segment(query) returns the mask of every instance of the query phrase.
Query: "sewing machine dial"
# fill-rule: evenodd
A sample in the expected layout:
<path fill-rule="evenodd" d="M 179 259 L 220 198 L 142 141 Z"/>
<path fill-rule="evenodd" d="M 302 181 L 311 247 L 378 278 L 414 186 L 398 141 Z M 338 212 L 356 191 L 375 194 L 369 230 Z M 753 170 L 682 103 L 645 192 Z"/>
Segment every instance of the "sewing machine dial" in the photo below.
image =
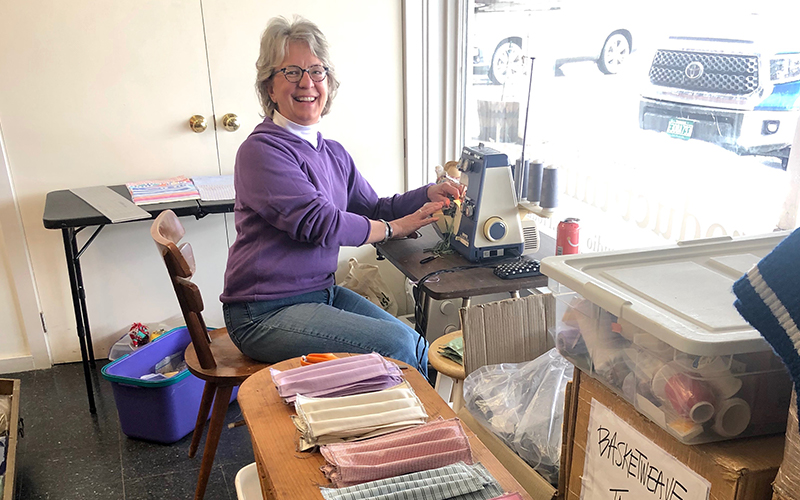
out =
<path fill-rule="evenodd" d="M 501 217 L 493 216 L 486 221 L 484 225 L 484 236 L 490 241 L 495 242 L 503 239 L 508 232 L 508 227 Z"/>

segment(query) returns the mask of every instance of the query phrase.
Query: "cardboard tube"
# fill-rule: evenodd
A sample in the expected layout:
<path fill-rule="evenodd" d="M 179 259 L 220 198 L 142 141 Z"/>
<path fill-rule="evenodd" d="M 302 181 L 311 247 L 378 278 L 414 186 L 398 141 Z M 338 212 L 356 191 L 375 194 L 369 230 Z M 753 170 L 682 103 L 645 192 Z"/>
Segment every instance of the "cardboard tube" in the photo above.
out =
<path fill-rule="evenodd" d="M 744 400 L 740 398 L 731 398 L 721 402 L 714 420 L 713 429 L 719 435 L 725 437 L 735 437 L 745 431 L 749 424 L 751 416 L 751 410 L 749 404 Z"/>

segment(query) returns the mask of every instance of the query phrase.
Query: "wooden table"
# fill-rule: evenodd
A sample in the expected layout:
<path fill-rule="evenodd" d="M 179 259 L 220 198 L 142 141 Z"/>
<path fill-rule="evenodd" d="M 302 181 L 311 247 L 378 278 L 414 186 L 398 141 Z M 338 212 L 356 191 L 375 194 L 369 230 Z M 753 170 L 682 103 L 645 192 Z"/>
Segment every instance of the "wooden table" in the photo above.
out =
<path fill-rule="evenodd" d="M 269 500 L 316 500 L 323 499 L 318 487 L 330 484 L 319 468 L 326 463 L 320 453 L 296 452 L 297 434 L 290 417 L 294 412 L 293 406 L 285 404 L 279 396 L 270 376 L 269 370 L 262 370 L 247 379 L 240 387 L 238 400 L 250 433 L 264 497 Z M 423 404 L 430 418 L 441 416 L 446 419 L 455 417 L 454 413 L 419 373 L 404 363 L 396 361 Z M 475 461 L 481 462 L 498 481 L 505 491 L 517 491 L 527 500 L 532 499 L 475 435 L 470 429 L 463 426 L 470 441 Z M 273 365 L 274 369 L 281 370 L 300 367 L 299 357 Z"/>

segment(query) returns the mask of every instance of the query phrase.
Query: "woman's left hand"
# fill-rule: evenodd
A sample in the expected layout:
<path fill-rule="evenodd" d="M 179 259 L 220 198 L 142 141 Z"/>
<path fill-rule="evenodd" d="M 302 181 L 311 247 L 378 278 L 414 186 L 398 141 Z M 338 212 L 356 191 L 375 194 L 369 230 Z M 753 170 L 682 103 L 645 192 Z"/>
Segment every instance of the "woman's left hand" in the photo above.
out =
<path fill-rule="evenodd" d="M 457 184 L 449 180 L 445 180 L 447 181 L 431 185 L 427 190 L 427 196 L 431 202 L 441 202 L 445 203 L 445 206 L 449 206 L 449 199 L 460 199 L 462 196 L 465 189 L 465 185 Z"/>

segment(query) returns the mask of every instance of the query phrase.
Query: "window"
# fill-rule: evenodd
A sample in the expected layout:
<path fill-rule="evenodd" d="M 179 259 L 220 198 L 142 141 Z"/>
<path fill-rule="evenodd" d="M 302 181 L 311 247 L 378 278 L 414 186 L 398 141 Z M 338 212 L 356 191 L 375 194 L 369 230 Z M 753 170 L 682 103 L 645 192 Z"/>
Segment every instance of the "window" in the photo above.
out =
<path fill-rule="evenodd" d="M 464 93 L 464 145 L 482 144 L 507 154 L 511 163 L 523 156 L 559 168 L 559 207 L 552 219 L 535 218 L 543 235 L 554 235 L 557 222 L 571 216 L 581 219 L 581 252 L 663 245 L 686 239 L 760 234 L 797 225 L 781 219 L 786 201 L 796 200 L 786 168 L 800 113 L 800 38 L 791 23 L 798 19 L 794 2 L 673 1 L 658 8 L 630 0 L 603 2 L 588 0 L 471 0 L 465 4 L 467 57 Z"/>

